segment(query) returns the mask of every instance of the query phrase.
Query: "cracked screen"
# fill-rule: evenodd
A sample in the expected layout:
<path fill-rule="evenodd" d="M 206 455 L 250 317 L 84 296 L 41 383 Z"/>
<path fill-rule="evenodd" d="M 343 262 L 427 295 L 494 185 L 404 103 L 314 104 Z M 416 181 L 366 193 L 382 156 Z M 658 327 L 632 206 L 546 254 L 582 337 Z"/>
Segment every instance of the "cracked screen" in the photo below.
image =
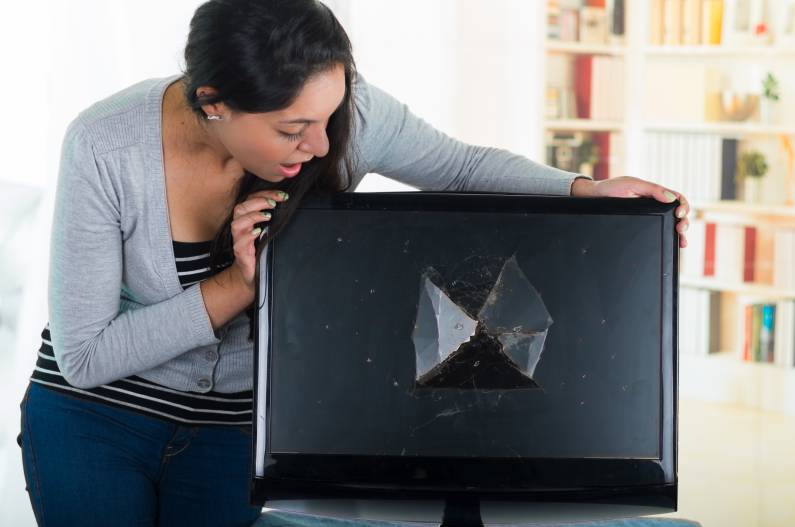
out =
<path fill-rule="evenodd" d="M 583 215 L 425 211 L 326 210 L 303 209 L 276 241 L 273 263 L 270 378 L 270 451 L 280 453 L 462 457 L 658 457 L 660 422 L 661 258 L 661 217 L 640 215 Z"/>

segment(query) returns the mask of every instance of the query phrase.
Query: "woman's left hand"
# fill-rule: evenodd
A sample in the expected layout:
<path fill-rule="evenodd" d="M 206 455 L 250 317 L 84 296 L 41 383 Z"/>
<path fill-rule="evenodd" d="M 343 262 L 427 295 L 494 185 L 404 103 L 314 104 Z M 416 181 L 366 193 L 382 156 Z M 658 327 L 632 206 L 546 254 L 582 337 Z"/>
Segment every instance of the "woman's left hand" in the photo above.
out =
<path fill-rule="evenodd" d="M 627 176 L 622 176 L 599 181 L 595 181 L 584 178 L 577 178 L 571 186 L 571 196 L 578 197 L 652 197 L 662 202 L 669 203 L 677 199 L 681 202 L 675 212 L 677 219 L 676 229 L 680 237 L 680 248 L 687 247 L 685 233 L 689 226 L 687 215 L 690 210 L 688 201 L 682 194 L 655 183 L 641 179 Z"/>

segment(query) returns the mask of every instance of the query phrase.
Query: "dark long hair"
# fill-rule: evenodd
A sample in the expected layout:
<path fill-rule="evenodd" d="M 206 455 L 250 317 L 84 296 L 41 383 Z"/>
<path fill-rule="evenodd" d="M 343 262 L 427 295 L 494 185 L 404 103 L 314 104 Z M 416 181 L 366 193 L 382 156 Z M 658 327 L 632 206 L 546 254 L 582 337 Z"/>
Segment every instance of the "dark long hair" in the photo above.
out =
<path fill-rule="evenodd" d="M 351 163 L 346 154 L 353 124 L 353 99 L 351 91 L 356 72 L 351 43 L 345 31 L 330 9 L 318 0 L 210 0 L 198 7 L 192 18 L 184 55 L 185 63 L 183 74 L 186 100 L 199 121 L 207 119 L 201 105 L 223 102 L 232 110 L 250 113 L 270 112 L 288 107 L 296 98 L 307 80 L 338 65 L 344 66 L 346 91 L 342 104 L 330 117 L 326 131 L 329 142 L 328 154 L 303 164 L 300 176 L 275 183 L 266 181 L 247 171 L 239 182 L 234 205 L 243 202 L 253 192 L 271 189 L 283 190 L 289 194 L 289 201 L 279 203 L 266 232 L 256 245 L 256 276 L 259 272 L 260 255 L 267 242 L 274 238 L 289 221 L 303 196 L 310 192 L 339 192 L 350 188 Z M 226 267 L 234 258 L 231 230 L 234 206 L 212 242 L 210 266 L 214 272 Z M 256 304 L 246 309 L 250 322 L 249 341 L 253 339 Z M 198 97 L 196 91 L 201 86 L 211 86 L 218 92 L 214 95 Z M 348 177 L 344 179 L 343 165 Z"/>

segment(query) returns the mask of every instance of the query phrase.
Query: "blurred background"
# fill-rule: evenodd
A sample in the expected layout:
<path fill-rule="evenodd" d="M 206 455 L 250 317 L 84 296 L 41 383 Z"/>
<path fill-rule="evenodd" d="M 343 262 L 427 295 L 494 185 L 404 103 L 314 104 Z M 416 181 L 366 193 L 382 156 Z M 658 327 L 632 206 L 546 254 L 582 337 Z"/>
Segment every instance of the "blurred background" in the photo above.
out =
<path fill-rule="evenodd" d="M 789 527 L 795 525 L 795 268 L 795 0 L 365 0 L 327 0 L 351 36 L 358 68 L 368 79 L 407 104 L 413 112 L 446 133 L 470 143 L 500 147 L 558 167 L 603 179 L 625 175 L 656 181 L 685 194 L 693 206 L 688 248 L 682 250 L 680 266 L 680 376 L 679 511 L 670 516 L 694 519 L 706 526 Z M 201 0 L 52 0 L 8 4 L 0 44 L 5 73 L 2 85 L 4 170 L 0 171 L 0 525 L 35 525 L 25 488 L 16 436 L 19 431 L 19 403 L 35 362 L 42 326 L 48 321 L 46 292 L 53 196 L 62 139 L 67 123 L 86 106 L 142 79 L 177 74 L 191 16 Z M 412 190 L 405 185 L 374 174 L 367 176 L 358 191 Z"/>

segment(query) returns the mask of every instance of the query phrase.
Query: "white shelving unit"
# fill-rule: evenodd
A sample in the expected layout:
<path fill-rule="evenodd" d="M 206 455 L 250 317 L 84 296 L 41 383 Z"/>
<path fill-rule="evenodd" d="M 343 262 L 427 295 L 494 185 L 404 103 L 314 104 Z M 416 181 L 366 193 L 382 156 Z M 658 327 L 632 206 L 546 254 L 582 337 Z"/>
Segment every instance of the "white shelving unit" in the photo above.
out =
<path fill-rule="evenodd" d="M 649 46 L 650 1 L 627 0 L 624 45 L 587 45 L 574 42 L 545 41 L 544 57 L 558 53 L 608 55 L 622 58 L 625 63 L 625 78 L 621 79 L 625 87 L 624 118 L 621 122 L 602 122 L 583 119 L 549 120 L 542 118 L 540 123 L 542 148 L 545 152 L 546 131 L 607 131 L 623 133 L 625 158 L 619 161 L 625 174 L 643 178 L 644 134 L 648 132 L 677 132 L 718 134 L 726 137 L 774 139 L 779 135 L 795 136 L 795 126 L 788 121 L 782 125 L 767 125 L 758 123 L 708 122 L 679 123 L 647 121 L 643 116 L 646 67 L 656 61 L 682 60 L 747 66 L 759 61 L 772 69 L 795 67 L 795 48 L 748 46 Z M 763 410 L 795 415 L 795 368 L 784 368 L 771 364 L 740 361 L 735 352 L 726 351 L 709 355 L 680 354 L 680 391 L 683 396 L 709 401 L 740 404 Z M 746 225 L 785 227 L 795 228 L 795 207 L 755 205 L 735 201 L 713 203 L 691 203 L 691 218 Z M 748 294 L 777 299 L 795 299 L 795 290 L 782 291 L 771 286 L 756 284 L 735 284 L 703 278 L 680 277 L 680 287 L 712 290 L 730 294 Z M 546 108 L 542 89 L 541 108 Z M 546 66 L 543 81 L 546 87 Z"/>

